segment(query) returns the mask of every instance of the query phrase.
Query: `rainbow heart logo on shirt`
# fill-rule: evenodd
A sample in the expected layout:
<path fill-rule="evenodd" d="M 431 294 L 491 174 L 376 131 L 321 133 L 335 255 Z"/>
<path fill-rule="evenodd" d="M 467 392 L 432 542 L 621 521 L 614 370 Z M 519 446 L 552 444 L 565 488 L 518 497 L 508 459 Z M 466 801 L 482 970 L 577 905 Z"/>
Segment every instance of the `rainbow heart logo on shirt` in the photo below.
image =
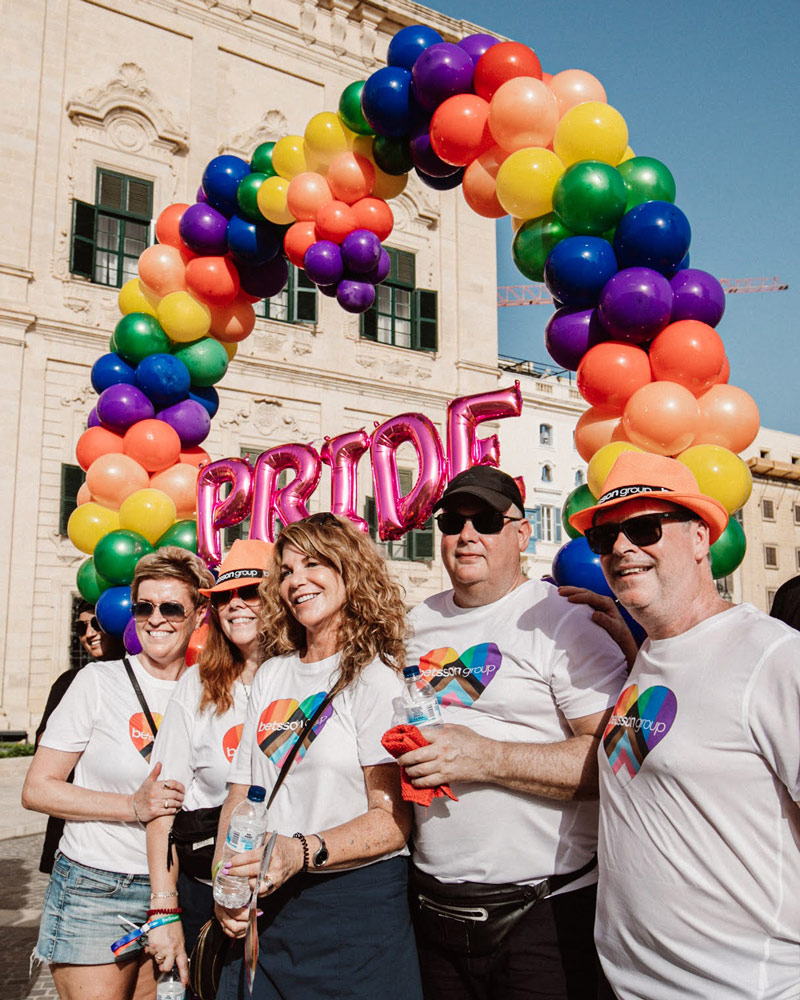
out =
<path fill-rule="evenodd" d="M 269 704 L 260 715 L 257 731 L 257 741 L 260 748 L 276 767 L 281 767 L 285 758 L 297 741 L 308 720 L 314 713 L 328 693 L 323 691 L 309 696 L 301 703 L 294 699 L 279 699 Z M 293 766 L 303 759 L 307 750 L 320 733 L 333 713 L 333 705 L 328 705 L 305 737 L 296 755 Z"/>
<path fill-rule="evenodd" d="M 243 724 L 239 724 L 230 728 L 224 735 L 222 741 L 222 747 L 226 761 L 230 763 L 232 761 L 240 742 L 243 729 Z"/>
<path fill-rule="evenodd" d="M 603 745 L 613 771 L 623 787 L 637 775 L 646 757 L 663 739 L 672 727 L 677 714 L 677 698 L 669 688 L 659 685 L 650 687 L 639 693 L 638 685 L 632 684 L 623 690 L 618 699 L 603 736 Z"/>
<path fill-rule="evenodd" d="M 129 720 L 129 735 L 134 746 L 144 759 L 149 761 L 154 741 L 154 735 L 143 712 L 139 712 L 132 715 Z M 153 712 L 153 719 L 157 728 L 160 726 L 162 715 Z"/>
<path fill-rule="evenodd" d="M 495 643 L 483 643 L 470 647 L 460 655 L 451 647 L 432 650 L 420 658 L 419 667 L 421 673 L 436 692 L 440 704 L 470 707 L 482 694 L 497 674 L 502 663 L 502 654 Z"/>

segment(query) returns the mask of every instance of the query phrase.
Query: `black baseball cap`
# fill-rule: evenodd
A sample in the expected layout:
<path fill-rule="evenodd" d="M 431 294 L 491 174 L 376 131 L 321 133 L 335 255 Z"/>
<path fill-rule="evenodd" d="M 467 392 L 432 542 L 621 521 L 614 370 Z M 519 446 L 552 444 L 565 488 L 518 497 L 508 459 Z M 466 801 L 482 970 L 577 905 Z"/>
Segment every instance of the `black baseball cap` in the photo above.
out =
<path fill-rule="evenodd" d="M 512 503 L 523 512 L 524 503 L 521 493 L 514 479 L 506 473 L 494 467 L 485 465 L 475 465 L 457 475 L 450 481 L 441 497 L 434 507 L 434 511 L 447 507 L 451 501 L 463 496 L 473 496 L 484 502 L 493 510 L 505 512 Z"/>

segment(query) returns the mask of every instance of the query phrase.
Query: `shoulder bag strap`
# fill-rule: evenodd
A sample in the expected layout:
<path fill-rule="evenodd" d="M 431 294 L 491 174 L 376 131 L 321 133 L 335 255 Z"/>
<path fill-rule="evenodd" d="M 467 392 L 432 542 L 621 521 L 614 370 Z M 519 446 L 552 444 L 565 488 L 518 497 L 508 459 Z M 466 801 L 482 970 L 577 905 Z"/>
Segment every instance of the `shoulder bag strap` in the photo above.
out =
<path fill-rule="evenodd" d="M 154 740 L 158 729 L 140 686 L 136 678 L 128 657 L 124 655 L 123 660 L 124 665 L 132 686 L 135 692 L 152 733 Z"/>
<path fill-rule="evenodd" d="M 267 802 L 267 810 L 271 807 L 272 803 L 286 776 L 290 767 L 306 737 L 331 701 L 331 694 L 327 694 L 312 715 L 306 722 L 297 739 L 285 759 Z"/>

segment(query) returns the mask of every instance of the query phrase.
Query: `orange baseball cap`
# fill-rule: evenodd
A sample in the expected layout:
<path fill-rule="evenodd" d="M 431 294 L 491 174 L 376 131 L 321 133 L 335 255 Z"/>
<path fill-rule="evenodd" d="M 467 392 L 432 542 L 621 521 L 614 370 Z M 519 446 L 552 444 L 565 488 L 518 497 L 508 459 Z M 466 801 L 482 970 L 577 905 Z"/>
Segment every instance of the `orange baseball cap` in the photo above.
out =
<path fill-rule="evenodd" d="M 269 576 L 269 566 L 274 548 L 272 543 L 251 539 L 241 540 L 235 540 L 229 553 L 220 565 L 218 578 L 214 586 L 206 589 L 200 588 L 200 593 L 208 597 L 212 593 L 228 590 L 258 582 Z"/>

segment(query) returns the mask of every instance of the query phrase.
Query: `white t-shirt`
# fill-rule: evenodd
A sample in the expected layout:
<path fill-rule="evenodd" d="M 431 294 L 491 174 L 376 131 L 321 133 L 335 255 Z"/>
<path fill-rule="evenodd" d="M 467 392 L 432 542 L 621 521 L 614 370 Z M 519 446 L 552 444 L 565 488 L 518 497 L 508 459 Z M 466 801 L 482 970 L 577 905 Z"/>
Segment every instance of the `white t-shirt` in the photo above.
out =
<path fill-rule="evenodd" d="M 75 767 L 74 785 L 99 791 L 130 794 L 136 791 L 152 769 L 150 761 L 154 738 L 121 660 L 89 663 L 79 672 L 48 721 L 39 745 L 61 751 L 82 753 Z M 60 851 L 73 861 L 103 870 L 133 874 L 148 874 L 145 832 L 137 822 L 68 821 L 59 844 Z M 133 655 L 129 660 L 155 722 L 158 727 L 177 682 L 153 677 Z"/>
<path fill-rule="evenodd" d="M 800 800 L 800 634 L 744 604 L 711 617 L 681 635 L 644 644 L 611 719 L 599 751 L 601 795 L 600 874 L 596 935 L 605 973 L 621 1000 L 779 1000 L 800 997 L 800 810 L 793 800 Z"/>
<path fill-rule="evenodd" d="M 614 704 L 624 677 L 625 663 L 619 648 L 602 628 L 592 622 L 587 607 L 568 604 L 551 584 L 529 580 L 498 601 L 479 608 L 460 608 L 454 603 L 452 590 L 428 599 L 410 614 L 415 633 L 407 645 L 407 664 L 417 664 L 438 695 L 445 722 L 463 725 L 486 737 L 503 742 L 553 743 L 573 736 L 568 721 L 605 710 Z M 489 784 L 453 782 L 452 789 L 459 802 L 437 797 L 428 809 L 415 805 L 414 864 L 444 882 L 535 883 L 551 875 L 576 871 L 589 861 L 596 849 L 597 803 L 593 801 L 558 801 Z M 596 873 L 568 885 L 569 891 L 596 880 Z"/>
<path fill-rule="evenodd" d="M 230 767 L 241 737 L 250 690 L 239 681 L 234 682 L 233 705 L 220 716 L 213 705 L 206 706 L 201 713 L 199 708 L 203 692 L 197 666 L 193 666 L 184 673 L 178 682 L 159 729 L 152 755 L 152 763 L 162 762 L 161 778 L 179 780 L 186 789 L 183 809 L 190 810 L 215 807 L 223 803 L 227 794 L 227 780 Z"/>
<path fill-rule="evenodd" d="M 393 700 L 402 694 L 401 676 L 377 659 L 364 669 L 360 677 L 326 707 L 295 757 L 269 811 L 269 828 L 289 837 L 296 831 L 313 834 L 347 822 L 367 811 L 368 803 L 362 767 L 395 762 L 380 743 L 382 735 L 393 725 Z M 297 740 L 300 730 L 335 682 L 338 671 L 339 654 L 314 663 L 303 663 L 297 654 L 270 658 L 259 670 L 254 679 L 242 738 L 228 777 L 230 783 L 265 786 L 268 798 L 286 754 Z M 405 849 L 371 860 L 375 861 L 403 853 Z"/>

